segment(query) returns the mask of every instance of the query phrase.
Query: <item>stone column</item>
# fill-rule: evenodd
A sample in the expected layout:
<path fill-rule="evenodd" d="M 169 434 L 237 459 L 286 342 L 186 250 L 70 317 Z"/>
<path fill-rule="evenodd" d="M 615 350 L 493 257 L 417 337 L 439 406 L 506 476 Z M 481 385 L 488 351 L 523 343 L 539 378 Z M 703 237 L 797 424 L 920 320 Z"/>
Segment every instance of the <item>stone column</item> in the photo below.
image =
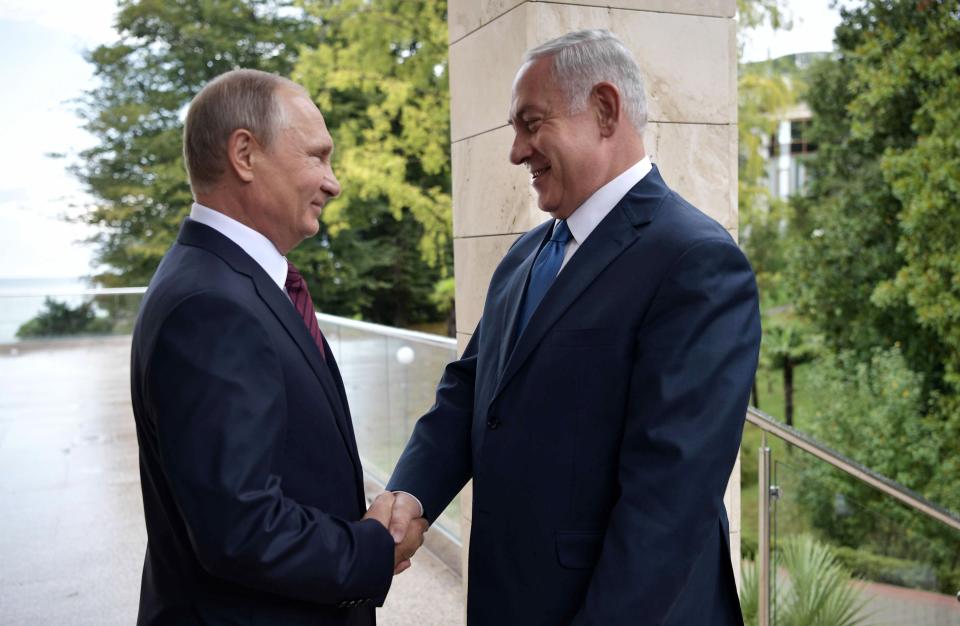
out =
<path fill-rule="evenodd" d="M 513 79 L 525 50 L 574 29 L 607 28 L 619 36 L 636 56 L 646 83 L 649 117 L 644 145 L 669 185 L 737 236 L 737 145 L 735 0 L 565 0 L 561 3 L 529 0 L 449 0 L 448 10 L 455 253 L 457 333 L 461 352 L 479 320 L 490 275 L 516 237 L 549 217 L 538 209 L 526 169 L 509 164 L 508 155 L 513 135 L 507 121 Z M 730 515 L 732 556 L 739 581 L 740 519 L 738 462 L 724 498 Z M 466 549 L 469 539 L 472 493 L 469 485 L 462 494 L 463 569 L 466 582 Z"/>

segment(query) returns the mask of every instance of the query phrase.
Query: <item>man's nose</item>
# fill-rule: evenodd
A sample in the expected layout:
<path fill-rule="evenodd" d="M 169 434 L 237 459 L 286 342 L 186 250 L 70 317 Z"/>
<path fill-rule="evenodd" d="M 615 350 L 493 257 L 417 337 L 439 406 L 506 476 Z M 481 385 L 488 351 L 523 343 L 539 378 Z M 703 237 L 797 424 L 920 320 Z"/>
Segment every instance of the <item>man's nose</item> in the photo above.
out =
<path fill-rule="evenodd" d="M 323 189 L 331 197 L 337 197 L 341 192 L 341 187 L 332 169 L 324 179 Z"/>
<path fill-rule="evenodd" d="M 511 163 L 519 166 L 529 159 L 531 152 L 529 141 L 520 134 L 522 133 L 516 133 L 511 148 L 509 156 Z"/>

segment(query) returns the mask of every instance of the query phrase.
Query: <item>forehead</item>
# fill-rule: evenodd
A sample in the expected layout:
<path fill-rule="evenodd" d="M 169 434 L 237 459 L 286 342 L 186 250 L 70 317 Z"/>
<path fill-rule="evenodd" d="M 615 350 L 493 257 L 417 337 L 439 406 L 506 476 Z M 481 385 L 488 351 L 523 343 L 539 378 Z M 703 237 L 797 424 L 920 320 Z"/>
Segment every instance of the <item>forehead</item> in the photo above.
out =
<path fill-rule="evenodd" d="M 315 104 L 305 93 L 298 90 L 284 88 L 277 93 L 278 100 L 284 112 L 285 122 L 285 127 L 297 130 L 314 140 L 322 140 L 331 141 L 323 116 Z"/>
<path fill-rule="evenodd" d="M 549 108 L 554 105 L 557 94 L 557 87 L 552 73 L 552 57 L 544 57 L 526 63 L 519 69 L 513 83 L 511 104 L 509 114 L 511 120 L 515 119 L 526 111 L 532 109 L 541 110 Z"/>

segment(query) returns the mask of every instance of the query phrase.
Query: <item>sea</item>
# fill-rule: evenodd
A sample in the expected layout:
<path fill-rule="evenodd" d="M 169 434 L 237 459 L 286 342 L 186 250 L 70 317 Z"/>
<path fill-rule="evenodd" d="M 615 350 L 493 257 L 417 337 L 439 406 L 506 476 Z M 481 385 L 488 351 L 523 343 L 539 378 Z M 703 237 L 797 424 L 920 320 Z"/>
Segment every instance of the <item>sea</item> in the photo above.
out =
<path fill-rule="evenodd" d="M 0 278 L 0 345 L 18 342 L 16 332 L 21 325 L 34 317 L 42 310 L 46 295 L 74 307 L 83 302 L 86 297 L 68 294 L 90 287 L 89 279 L 81 277 L 61 277 L 59 278 Z"/>

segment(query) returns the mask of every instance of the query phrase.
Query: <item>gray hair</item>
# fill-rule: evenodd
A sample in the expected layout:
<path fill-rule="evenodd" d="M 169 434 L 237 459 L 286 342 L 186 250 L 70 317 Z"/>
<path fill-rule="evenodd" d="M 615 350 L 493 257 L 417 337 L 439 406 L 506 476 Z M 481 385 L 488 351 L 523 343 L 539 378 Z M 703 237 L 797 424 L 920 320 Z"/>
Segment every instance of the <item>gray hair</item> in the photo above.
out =
<path fill-rule="evenodd" d="M 633 56 L 620 39 L 605 28 L 572 32 L 544 43 L 528 51 L 523 58 L 522 67 L 542 58 L 553 57 L 552 73 L 566 96 L 571 114 L 584 111 L 593 85 L 604 81 L 615 84 L 623 96 L 625 110 L 632 124 L 639 133 L 643 131 L 647 121 L 647 110 L 644 86 L 639 66 Z"/>
<path fill-rule="evenodd" d="M 221 74 L 203 88 L 191 102 L 186 118 L 183 135 L 183 152 L 190 183 L 194 193 L 207 191 L 222 177 L 227 165 L 227 143 L 232 133 L 238 129 L 245 129 L 251 132 L 258 142 L 265 147 L 269 147 L 285 123 L 285 111 L 276 98 L 276 91 L 282 87 L 293 88 L 303 91 L 302 87 L 285 78 L 259 70 L 239 69 Z"/>

